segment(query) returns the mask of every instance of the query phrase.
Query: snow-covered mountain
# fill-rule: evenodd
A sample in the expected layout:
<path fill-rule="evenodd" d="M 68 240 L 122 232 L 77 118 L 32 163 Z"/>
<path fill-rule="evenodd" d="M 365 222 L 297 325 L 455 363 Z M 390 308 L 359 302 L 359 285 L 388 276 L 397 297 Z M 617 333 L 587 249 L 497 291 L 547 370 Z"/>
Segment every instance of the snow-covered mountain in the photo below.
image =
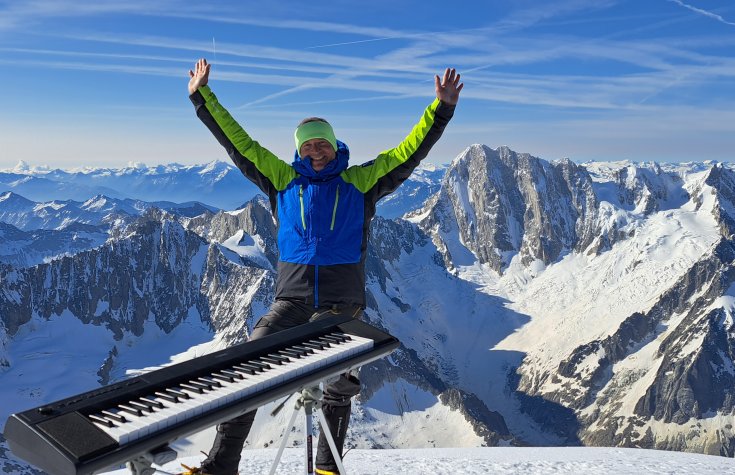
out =
<path fill-rule="evenodd" d="M 496 376 L 505 376 L 520 411 L 565 441 L 596 445 L 640 446 L 692 451 L 734 456 L 735 442 L 732 389 L 735 385 L 735 329 L 732 318 L 734 172 L 720 165 L 669 167 L 668 171 L 655 164 L 639 166 L 623 164 L 607 169 L 577 166 L 568 161 L 548 162 L 502 148 L 472 146 L 452 162 L 439 193 L 412 220 L 431 236 L 444 261 L 459 278 L 479 284 L 488 293 L 508 300 L 506 307 L 530 319 L 489 350 L 522 353 L 516 368 L 507 357 Z M 523 435 L 527 424 L 517 424 L 503 409 L 513 435 Z M 486 392 L 479 399 L 501 401 L 501 394 Z"/>
<path fill-rule="evenodd" d="M 199 215 L 207 211 L 216 211 L 216 208 L 192 201 L 181 203 L 166 201 L 149 202 L 127 198 L 123 199 L 112 198 L 102 195 L 94 196 L 82 202 L 72 200 L 41 202 L 35 202 L 13 192 L 5 192 L 0 195 L 0 222 L 10 224 L 22 230 L 57 229 L 63 229 L 73 223 L 96 226 L 113 224 L 118 220 L 123 220 L 140 215 L 150 208 L 157 208 L 168 211 L 176 215 L 191 217 Z"/>
<path fill-rule="evenodd" d="M 108 237 L 108 230 L 106 226 L 94 226 L 77 223 L 70 223 L 62 229 L 56 230 L 50 230 L 42 229 L 30 231 L 23 231 L 10 224 L 0 222 L 0 263 L 9 264 L 16 268 L 30 267 L 66 255 L 73 255 L 84 250 L 95 248 L 105 242 Z"/>
<path fill-rule="evenodd" d="M 99 195 L 120 199 L 129 198 L 150 202 L 165 201 L 183 203 L 195 200 L 222 209 L 234 209 L 254 196 L 258 190 L 233 166 L 217 160 L 208 164 L 188 166 L 173 164 L 150 167 L 137 163 L 121 168 L 83 168 L 71 170 L 51 169 L 44 167 L 31 167 L 22 163 L 13 169 L 0 172 L 0 191 L 12 191 L 34 201 L 73 200 L 82 202 Z"/>
<path fill-rule="evenodd" d="M 431 164 L 421 164 L 407 180 L 393 193 L 384 198 L 378 202 L 377 211 L 379 215 L 389 219 L 400 217 L 407 213 L 421 208 L 427 199 L 428 199 L 440 189 L 441 185 L 441 181 L 446 171 L 446 166 L 439 166 Z"/>
<path fill-rule="evenodd" d="M 215 161 L 202 165 L 188 165 L 172 164 L 149 167 L 136 162 L 122 168 L 94 168 L 90 167 L 68 170 L 33 167 L 21 161 L 14 169 L 0 170 L 0 193 L 13 192 L 10 196 L 17 202 L 19 195 L 33 201 L 45 203 L 46 207 L 61 206 L 66 201 L 85 202 L 89 200 L 98 201 L 102 197 L 108 201 L 113 201 L 121 209 L 138 209 L 142 202 L 155 203 L 158 208 L 169 209 L 175 203 L 188 203 L 197 202 L 216 209 L 229 210 L 237 209 L 259 193 L 257 187 L 244 177 L 240 171 L 229 162 Z M 421 207 L 426 199 L 438 189 L 444 168 L 429 164 L 420 166 L 398 191 L 379 204 L 377 213 L 390 218 L 397 217 L 408 211 Z M 0 221 L 14 223 L 5 219 L 0 209 Z M 22 203 L 15 203 L 14 207 L 23 207 Z"/>
<path fill-rule="evenodd" d="M 362 392 L 354 411 L 347 445 L 359 448 L 386 448 L 518 445 L 595 445 L 656 448 L 734 456 L 735 325 L 732 320 L 735 217 L 735 176 L 730 169 L 714 163 L 675 165 L 616 163 L 579 165 L 567 160 L 549 162 L 507 149 L 472 145 L 447 166 L 439 190 L 406 219 L 375 218 L 367 262 L 368 321 L 400 338 L 402 345 L 391 357 L 361 368 Z M 237 211 L 206 211 L 197 216 L 183 216 L 153 208 L 112 228 L 105 243 L 28 267 L 0 265 L 0 366 L 5 414 L 82 391 L 150 368 L 189 358 L 242 341 L 272 299 L 276 255 L 275 227 L 264 198 L 255 198 Z M 288 413 L 271 418 L 262 410 L 246 447 L 266 448 L 281 436 Z"/>
<path fill-rule="evenodd" d="M 61 201 L 56 200 L 43 203 L 34 202 L 12 192 L 0 193 L 0 263 L 10 264 L 16 267 L 29 267 L 65 255 L 73 255 L 85 250 L 94 248 L 104 243 L 114 229 L 132 221 L 149 210 L 156 208 L 168 211 L 177 216 L 187 217 L 196 216 L 216 209 L 197 202 L 190 202 L 181 204 L 169 202 L 157 202 L 151 203 L 138 200 L 109 198 L 104 196 L 96 196 L 84 202 L 79 202 L 71 200 Z"/>

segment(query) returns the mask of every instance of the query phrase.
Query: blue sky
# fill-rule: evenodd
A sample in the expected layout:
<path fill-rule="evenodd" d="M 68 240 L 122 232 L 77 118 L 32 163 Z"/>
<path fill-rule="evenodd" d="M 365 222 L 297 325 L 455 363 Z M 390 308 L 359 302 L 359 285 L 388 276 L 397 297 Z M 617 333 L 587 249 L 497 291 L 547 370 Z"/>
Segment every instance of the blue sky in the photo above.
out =
<path fill-rule="evenodd" d="M 19 162 L 65 168 L 81 166 L 125 166 L 128 162 L 196 164 L 227 158 L 194 114 L 186 92 L 187 72 L 197 58 L 206 57 L 213 65 L 210 83 L 217 96 L 256 140 L 289 162 L 293 156 L 293 128 L 304 116 L 323 116 L 333 124 L 338 137 L 350 146 L 354 163 L 364 162 L 402 139 L 434 96 L 432 78 L 449 65 L 457 68 L 466 84 L 454 119 L 428 160 L 445 164 L 471 144 L 502 145 L 546 159 L 661 161 L 735 160 L 735 4 L 732 0 L 592 0 L 409 1 L 269 2 L 230 1 L 212 2 L 136 0 L 104 1 L 62 0 L 0 1 L 0 55 L 4 90 L 0 120 L 0 168 L 11 168 Z"/>

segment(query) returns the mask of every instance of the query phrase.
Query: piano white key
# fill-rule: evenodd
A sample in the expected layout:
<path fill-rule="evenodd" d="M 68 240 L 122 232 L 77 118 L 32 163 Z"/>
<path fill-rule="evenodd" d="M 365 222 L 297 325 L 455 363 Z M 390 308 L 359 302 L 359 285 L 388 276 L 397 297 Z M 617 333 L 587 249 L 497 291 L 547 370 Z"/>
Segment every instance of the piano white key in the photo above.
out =
<path fill-rule="evenodd" d="M 173 422 L 184 421 L 202 413 L 202 405 L 203 403 L 202 394 L 192 391 L 183 390 L 182 392 L 190 396 L 188 399 L 181 399 L 179 403 L 172 406 L 170 412 L 173 419 Z"/>
<path fill-rule="evenodd" d="M 169 419 L 171 419 L 173 424 L 184 421 L 196 414 L 196 410 L 200 405 L 199 397 L 193 396 L 187 399 L 182 399 L 176 404 L 171 407 L 170 411 L 170 415 Z"/>
<path fill-rule="evenodd" d="M 131 416 L 125 423 L 119 426 L 119 427 L 125 434 L 119 442 L 124 444 L 131 440 L 136 440 L 149 434 L 151 430 L 151 425 L 145 416 Z"/>
<path fill-rule="evenodd" d="M 174 405 L 170 401 L 155 397 L 146 398 L 152 402 L 160 405 L 154 412 L 150 413 L 146 416 L 151 422 L 151 432 L 154 433 L 160 429 L 167 427 L 172 424 L 171 418 L 175 416 L 176 412 L 170 408 Z"/>
<path fill-rule="evenodd" d="M 136 421 L 134 416 L 128 414 L 122 421 L 118 420 L 114 421 L 114 426 L 103 430 L 120 444 L 128 443 L 130 440 L 134 440 L 142 436 L 141 431 L 144 430 L 144 426 Z M 112 410 L 101 411 L 106 414 L 109 414 Z"/>

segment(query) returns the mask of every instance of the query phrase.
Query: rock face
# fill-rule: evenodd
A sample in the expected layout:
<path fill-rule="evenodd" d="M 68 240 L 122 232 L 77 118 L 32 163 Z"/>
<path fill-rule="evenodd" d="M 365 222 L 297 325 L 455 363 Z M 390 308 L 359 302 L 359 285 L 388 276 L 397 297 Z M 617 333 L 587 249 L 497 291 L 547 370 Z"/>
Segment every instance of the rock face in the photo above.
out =
<path fill-rule="evenodd" d="M 391 388 L 390 410 L 404 418 L 437 405 L 462 417 L 451 430 L 471 431 L 481 444 L 575 444 L 657 448 L 733 456 L 735 448 L 735 320 L 735 173 L 723 165 L 673 166 L 622 163 L 578 165 L 568 160 L 551 162 L 507 149 L 472 144 L 449 165 L 437 192 L 405 219 L 374 219 L 366 266 L 367 296 L 366 320 L 400 338 L 402 345 L 391 357 L 363 367 L 360 374 L 363 385 L 352 442 L 384 447 L 387 440 L 407 440 L 402 432 L 374 435 L 366 428 L 376 420 L 369 406 Z M 254 322 L 272 303 L 277 256 L 275 227 L 266 199 L 255 198 L 235 212 L 204 212 L 192 218 L 149 208 L 143 216 L 111 226 L 105 243 L 60 257 L 23 266 L 6 258 L 0 269 L 0 372 L 13 371 L 12 347 L 36 320 L 69 314 L 86 325 L 108 329 L 117 343 L 101 351 L 95 381 L 104 384 L 115 378 L 114 364 L 126 356 L 120 341 L 144 337 L 150 323 L 167 335 L 197 319 L 223 346 L 243 341 Z M 28 231 L 6 226 L 0 229 L 6 239 L 26 240 Z"/>
<path fill-rule="evenodd" d="M 428 216 L 421 220 L 420 225 L 434 236 L 436 244 L 443 250 L 448 266 L 465 264 L 467 260 L 453 254 L 452 234 L 456 233 L 460 243 L 474 254 L 475 259 L 500 273 L 518 253 L 526 266 L 537 259 L 547 264 L 555 261 L 566 252 L 587 250 L 592 243 L 601 238 L 600 229 L 595 227 L 598 206 L 591 179 L 587 171 L 568 160 L 550 163 L 526 154 L 518 154 L 505 147 L 495 150 L 479 145 L 473 145 L 455 159 L 446 174 L 441 190 L 428 206 Z M 613 243 L 605 235 L 607 247 Z"/>
<path fill-rule="evenodd" d="M 269 205 L 266 198 L 259 196 L 244 205 L 238 212 L 227 212 L 207 213 L 191 219 L 187 221 L 186 227 L 209 241 L 221 243 L 242 231 L 249 236 L 257 236 L 259 244 L 263 251 L 271 268 L 275 269 L 278 257 L 275 222 L 269 210 Z"/>
<path fill-rule="evenodd" d="M 25 269 L 16 269 L 6 266 L 2 271 L 4 298 L 0 300 L 0 310 L 6 332 L 11 336 L 34 315 L 47 319 L 68 310 L 84 323 L 106 327 L 119 338 L 124 330 L 141 336 L 145 321 L 152 315 L 157 326 L 168 332 L 181 323 L 193 311 L 197 311 L 216 330 L 235 316 L 252 317 L 250 307 L 253 302 L 243 302 L 231 297 L 239 293 L 252 293 L 256 287 L 253 301 L 268 299 L 273 280 L 272 272 L 262 268 L 242 266 L 229 261 L 218 246 L 212 245 L 195 233 L 187 230 L 171 216 L 159 211 L 153 211 L 128 226 L 120 229 L 101 247 Z M 229 297 L 231 303 L 224 306 L 222 302 Z"/>

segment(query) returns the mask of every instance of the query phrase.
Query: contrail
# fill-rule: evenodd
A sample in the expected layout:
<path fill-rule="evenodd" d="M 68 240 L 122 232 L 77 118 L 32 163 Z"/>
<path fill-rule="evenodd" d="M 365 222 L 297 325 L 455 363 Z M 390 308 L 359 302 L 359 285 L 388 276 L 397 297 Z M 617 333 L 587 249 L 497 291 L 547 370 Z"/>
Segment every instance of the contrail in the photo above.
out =
<path fill-rule="evenodd" d="M 731 22 L 726 20 L 721 16 L 706 10 L 695 7 L 691 5 L 687 4 L 680 0 L 667 0 L 697 13 L 714 19 L 728 25 L 735 26 L 735 22 Z"/>

